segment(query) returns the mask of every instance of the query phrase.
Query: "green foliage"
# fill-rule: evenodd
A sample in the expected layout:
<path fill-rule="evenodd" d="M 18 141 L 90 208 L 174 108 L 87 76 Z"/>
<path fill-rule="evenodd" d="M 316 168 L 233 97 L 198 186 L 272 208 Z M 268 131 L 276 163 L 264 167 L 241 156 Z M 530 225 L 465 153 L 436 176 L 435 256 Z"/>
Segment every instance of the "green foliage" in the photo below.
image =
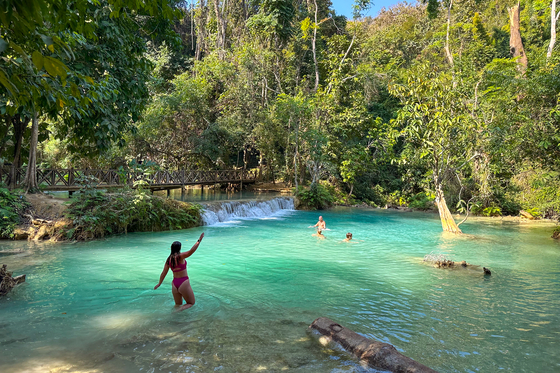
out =
<path fill-rule="evenodd" d="M 31 205 L 25 200 L 24 196 L 16 191 L 10 191 L 4 187 L 0 186 L 0 238 L 12 238 L 16 226 L 21 223 L 21 216 Z"/>
<path fill-rule="evenodd" d="M 500 207 L 494 206 L 489 206 L 491 207 L 484 208 L 482 211 L 482 215 L 489 217 L 500 216 L 502 215 L 502 211 Z"/>
<path fill-rule="evenodd" d="M 434 209 L 435 205 L 434 201 L 435 197 L 434 193 L 421 192 L 411 197 L 408 206 L 411 208 L 421 210 L 427 210 Z"/>
<path fill-rule="evenodd" d="M 542 216 L 541 212 L 536 208 L 530 208 L 524 211 L 526 211 L 527 212 L 533 216 L 533 217 L 537 218 L 541 218 Z"/>
<path fill-rule="evenodd" d="M 199 224 L 201 207 L 169 199 L 151 195 L 145 191 L 140 189 L 135 191 L 131 190 L 108 194 L 97 191 L 90 193 L 80 193 L 65 213 L 66 217 L 73 221 L 73 228 L 66 233 L 68 238 L 79 240 L 85 240 L 103 237 L 112 234 L 143 231 L 156 231 L 182 229 L 190 228 Z"/>
<path fill-rule="evenodd" d="M 546 218 L 553 218 L 557 219 L 560 215 L 560 173 L 548 171 L 537 168 L 532 168 L 521 173 L 513 178 L 513 183 L 517 190 L 511 193 L 524 210 L 529 212 L 533 215 L 537 214 Z"/>
<path fill-rule="evenodd" d="M 472 204 L 470 208 L 470 212 L 474 215 L 481 215 L 483 212 L 484 208 L 481 202 L 476 202 Z"/>
<path fill-rule="evenodd" d="M 327 188 L 319 183 L 313 183 L 309 188 L 301 187 L 294 191 L 294 195 L 298 202 L 298 208 L 309 210 L 319 210 L 324 209 L 328 207 L 332 204 L 334 199 L 333 197 Z"/>

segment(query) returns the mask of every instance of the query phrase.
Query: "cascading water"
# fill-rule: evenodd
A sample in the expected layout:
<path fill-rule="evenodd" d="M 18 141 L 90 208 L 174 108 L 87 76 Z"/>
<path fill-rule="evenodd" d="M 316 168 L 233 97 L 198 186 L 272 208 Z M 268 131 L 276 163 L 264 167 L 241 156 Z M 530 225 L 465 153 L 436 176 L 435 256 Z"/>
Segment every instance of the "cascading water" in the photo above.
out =
<path fill-rule="evenodd" d="M 202 215 L 203 225 L 212 225 L 217 223 L 230 221 L 235 219 L 244 218 L 263 218 L 277 215 L 294 209 L 294 200 L 290 197 L 279 197 L 264 201 L 257 201 L 253 200 L 247 201 L 231 201 L 204 205 L 204 211 Z"/>

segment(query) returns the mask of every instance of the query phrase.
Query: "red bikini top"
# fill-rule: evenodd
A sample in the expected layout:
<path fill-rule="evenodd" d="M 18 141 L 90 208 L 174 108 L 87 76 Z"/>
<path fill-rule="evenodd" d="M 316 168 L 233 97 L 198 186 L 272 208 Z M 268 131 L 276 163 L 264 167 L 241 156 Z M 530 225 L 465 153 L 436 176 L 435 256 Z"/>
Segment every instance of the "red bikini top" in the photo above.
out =
<path fill-rule="evenodd" d="M 179 264 L 179 266 L 177 267 L 171 267 L 171 269 L 173 272 L 177 272 L 185 270 L 187 266 L 187 261 L 185 260 L 183 264 Z M 176 270 L 173 268 L 177 268 Z"/>

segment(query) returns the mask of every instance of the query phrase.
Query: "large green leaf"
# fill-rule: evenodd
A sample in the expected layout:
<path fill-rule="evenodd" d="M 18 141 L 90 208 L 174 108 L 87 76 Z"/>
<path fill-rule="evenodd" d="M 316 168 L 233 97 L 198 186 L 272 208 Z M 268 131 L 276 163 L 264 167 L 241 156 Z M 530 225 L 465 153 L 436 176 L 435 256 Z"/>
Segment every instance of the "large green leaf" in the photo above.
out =
<path fill-rule="evenodd" d="M 44 64 L 44 60 L 42 55 L 40 52 L 36 51 L 35 50 L 32 54 L 32 59 L 33 63 L 37 69 L 38 70 L 42 70 Z"/>

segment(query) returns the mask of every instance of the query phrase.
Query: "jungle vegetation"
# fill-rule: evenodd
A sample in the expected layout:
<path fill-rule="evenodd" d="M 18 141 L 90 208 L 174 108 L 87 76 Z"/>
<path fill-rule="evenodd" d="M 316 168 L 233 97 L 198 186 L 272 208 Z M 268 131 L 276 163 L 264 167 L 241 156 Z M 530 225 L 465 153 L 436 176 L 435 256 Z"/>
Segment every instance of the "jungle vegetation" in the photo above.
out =
<path fill-rule="evenodd" d="M 40 188 L 31 171 L 36 167 L 115 168 L 147 163 L 163 169 L 206 169 L 241 168 L 258 170 L 260 181 L 284 181 L 318 208 L 333 201 L 349 203 L 360 200 L 373 205 L 407 205 L 423 209 L 438 206 L 444 230 L 461 232 L 449 210 L 484 215 L 516 214 L 522 209 L 543 217 L 558 217 L 560 210 L 560 51 L 555 43 L 559 12 L 555 0 L 432 0 L 396 4 L 373 17 L 362 17 L 370 1 L 356 1 L 353 20 L 336 14 L 329 0 L 149 0 L 140 2 L 132 0 L 6 0 L 0 10 L 0 163 L 11 168 L 27 166 L 26 188 L 31 192 Z"/>

